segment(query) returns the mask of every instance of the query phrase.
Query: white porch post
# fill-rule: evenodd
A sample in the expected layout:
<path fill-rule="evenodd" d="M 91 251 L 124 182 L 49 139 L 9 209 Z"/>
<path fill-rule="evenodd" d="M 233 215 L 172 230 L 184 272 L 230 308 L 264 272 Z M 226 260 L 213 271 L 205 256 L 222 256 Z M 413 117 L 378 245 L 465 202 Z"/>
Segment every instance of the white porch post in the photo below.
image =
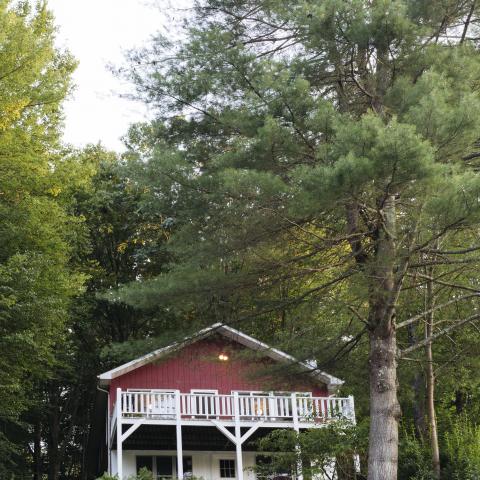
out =
<path fill-rule="evenodd" d="M 180 391 L 176 389 L 175 394 L 175 401 L 176 423 L 176 437 L 177 459 L 177 475 L 178 479 L 182 480 L 184 475 L 183 468 L 183 454 L 182 437 L 181 414 L 181 406 Z"/>
<path fill-rule="evenodd" d="M 348 418 L 353 422 L 351 423 L 356 424 L 355 408 L 354 403 L 354 398 L 351 394 L 348 398 L 348 408 L 349 412 L 348 413 Z"/>
<path fill-rule="evenodd" d="M 237 480 L 243 480 L 243 469 L 242 446 L 241 431 L 240 422 L 239 403 L 239 399 L 238 392 L 234 392 L 234 398 L 233 396 L 234 404 L 235 426 L 235 432 L 236 458 L 237 476 Z"/>
<path fill-rule="evenodd" d="M 298 407 L 296 393 L 291 393 L 291 405 L 292 411 L 293 427 L 297 434 L 300 432 L 298 414 Z M 295 447 L 298 458 L 297 465 L 297 480 L 303 480 L 301 452 L 299 443 Z"/>
<path fill-rule="evenodd" d="M 123 480 L 123 467 L 122 436 L 122 409 L 121 405 L 122 401 L 122 392 L 121 388 L 117 388 L 116 397 L 116 425 L 117 433 L 116 431 L 117 447 L 117 472 L 119 480 Z"/>

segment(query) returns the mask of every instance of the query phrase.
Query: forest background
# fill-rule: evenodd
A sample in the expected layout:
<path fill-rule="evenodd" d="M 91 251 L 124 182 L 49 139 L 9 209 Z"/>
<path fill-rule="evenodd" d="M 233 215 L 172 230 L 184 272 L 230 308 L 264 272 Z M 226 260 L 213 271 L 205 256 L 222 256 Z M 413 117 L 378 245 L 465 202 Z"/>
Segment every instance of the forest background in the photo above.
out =
<path fill-rule="evenodd" d="M 151 122 L 133 125 L 125 135 L 126 153 L 109 152 L 97 144 L 78 150 L 62 143 L 62 104 L 71 92 L 75 58 L 55 47 L 55 22 L 46 5 L 0 1 L 0 385 L 0 477 L 6 479 L 91 480 L 98 473 L 99 411 L 103 393 L 97 390 L 96 374 L 220 320 L 304 359 L 316 359 L 319 366 L 346 381 L 342 393 L 355 395 L 359 427 L 348 436 L 329 431 L 330 441 L 302 438 L 304 449 L 314 459 L 337 457 L 343 478 L 396 479 L 475 479 L 480 475 L 479 278 L 480 181 L 477 169 L 480 107 L 479 6 L 476 1 L 249 1 L 211 0 L 199 2 L 184 27 L 184 41 L 173 43 L 159 35 L 143 48 L 130 53 L 116 74 L 133 82 L 137 97 L 157 113 Z M 363 472 L 356 473 L 340 460 L 359 453 Z"/>

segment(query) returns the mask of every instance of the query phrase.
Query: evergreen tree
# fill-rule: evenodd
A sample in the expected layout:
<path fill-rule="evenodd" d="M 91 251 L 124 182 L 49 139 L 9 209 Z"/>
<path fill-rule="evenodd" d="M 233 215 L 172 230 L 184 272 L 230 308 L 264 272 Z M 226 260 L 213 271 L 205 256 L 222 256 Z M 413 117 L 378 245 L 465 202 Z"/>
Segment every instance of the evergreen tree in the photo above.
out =
<path fill-rule="evenodd" d="M 172 269 L 150 281 L 138 282 L 121 291 L 120 298 L 134 305 L 150 307 L 167 302 L 182 310 L 214 300 L 220 308 L 215 312 L 218 319 L 234 323 L 292 305 L 314 304 L 327 315 L 341 308 L 355 319 L 369 339 L 370 411 L 369 480 L 397 479 L 399 403 L 397 397 L 397 358 L 431 343 L 437 337 L 478 319 L 478 314 L 450 317 L 440 330 L 405 348 L 405 353 L 398 352 L 397 329 L 415 323 L 438 305 L 411 317 L 408 312 L 408 293 L 404 282 L 413 275 L 420 286 L 429 280 L 416 274 L 431 265 L 465 265 L 476 261 L 477 244 L 444 250 L 440 245 L 454 245 L 460 233 L 475 241 L 480 218 L 480 181 L 476 173 L 474 145 L 479 136 L 479 97 L 480 63 L 473 32 L 477 21 L 476 3 L 450 0 L 440 3 L 403 0 L 368 1 L 255 1 L 207 0 L 197 3 L 194 20 L 186 23 L 185 40 L 178 48 L 159 38 L 150 50 L 131 55 L 131 74 L 145 100 L 159 109 L 158 121 L 132 130 L 132 147 L 147 164 L 139 182 L 146 183 L 148 209 L 165 219 L 158 227 L 174 232 L 170 238 Z M 303 287 L 275 302 L 271 292 L 290 280 Z M 474 297 L 458 299 L 458 289 L 452 289 L 449 301 L 465 301 L 473 311 Z"/>

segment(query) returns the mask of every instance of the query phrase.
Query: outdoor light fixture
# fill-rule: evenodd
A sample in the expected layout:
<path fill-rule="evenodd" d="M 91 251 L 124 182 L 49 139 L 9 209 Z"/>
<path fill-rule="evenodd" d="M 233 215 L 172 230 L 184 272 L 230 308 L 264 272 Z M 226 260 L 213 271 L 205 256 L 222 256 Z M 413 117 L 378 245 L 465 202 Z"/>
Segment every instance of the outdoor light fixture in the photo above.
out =
<path fill-rule="evenodd" d="M 219 359 L 219 360 L 223 361 L 227 361 L 229 359 L 228 355 L 224 354 L 225 353 L 220 353 L 218 357 Z"/>

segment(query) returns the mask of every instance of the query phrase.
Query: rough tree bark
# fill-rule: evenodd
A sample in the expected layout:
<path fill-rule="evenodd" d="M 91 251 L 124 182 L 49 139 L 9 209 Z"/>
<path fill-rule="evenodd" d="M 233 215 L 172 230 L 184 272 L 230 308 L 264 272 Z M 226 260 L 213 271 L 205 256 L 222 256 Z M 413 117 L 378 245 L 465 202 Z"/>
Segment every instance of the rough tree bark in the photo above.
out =
<path fill-rule="evenodd" d="M 396 285 L 394 272 L 395 264 L 395 195 L 389 195 L 380 210 L 379 227 L 375 257 L 371 271 L 372 284 L 371 289 L 369 326 L 370 330 L 370 355 L 369 359 L 370 379 L 370 425 L 368 475 L 368 480 L 396 480 L 398 465 L 398 422 L 400 411 L 397 395 L 397 379 L 395 319 Z"/>

